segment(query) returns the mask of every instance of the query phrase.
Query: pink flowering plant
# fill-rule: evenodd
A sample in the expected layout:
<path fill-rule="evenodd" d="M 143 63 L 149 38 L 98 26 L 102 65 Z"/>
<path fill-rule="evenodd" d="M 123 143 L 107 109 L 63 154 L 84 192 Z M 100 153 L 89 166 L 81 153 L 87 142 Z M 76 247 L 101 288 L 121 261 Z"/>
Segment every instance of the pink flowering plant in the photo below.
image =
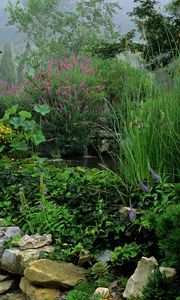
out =
<path fill-rule="evenodd" d="M 8 95 L 13 95 L 19 93 L 19 87 L 16 85 L 12 86 L 14 87 L 9 88 L 7 83 L 1 80 L 0 81 L 0 98 L 4 97 Z"/>
<path fill-rule="evenodd" d="M 53 60 L 41 67 L 41 71 L 36 72 L 34 77 L 31 78 L 26 82 L 24 91 L 30 105 L 39 104 L 43 104 L 48 105 L 51 109 L 51 113 L 45 118 L 45 122 L 43 122 L 43 127 L 46 133 L 50 146 L 56 144 L 60 149 L 62 154 L 67 154 L 72 150 L 76 152 L 82 151 L 82 146 L 87 146 L 90 142 L 95 122 L 97 122 L 103 108 L 103 103 L 104 93 L 100 78 L 98 74 L 98 68 L 86 57 L 79 59 L 73 54 L 68 61 L 66 58 L 59 61 Z"/>

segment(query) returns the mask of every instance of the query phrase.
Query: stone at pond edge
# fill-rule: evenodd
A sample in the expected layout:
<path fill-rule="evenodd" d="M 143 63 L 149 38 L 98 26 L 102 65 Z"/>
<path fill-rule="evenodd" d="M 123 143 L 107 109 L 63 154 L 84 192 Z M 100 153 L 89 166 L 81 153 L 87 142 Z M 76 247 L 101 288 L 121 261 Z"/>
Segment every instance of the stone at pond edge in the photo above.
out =
<path fill-rule="evenodd" d="M 155 258 L 153 257 L 148 258 L 144 257 L 142 257 L 140 261 L 139 261 L 134 273 L 129 279 L 126 286 L 125 290 L 123 294 L 123 297 L 128 299 L 129 298 L 131 297 L 142 296 L 142 292 L 141 291 L 143 287 L 144 286 L 145 286 L 148 281 L 148 277 L 152 274 L 155 268 L 158 264 Z"/>
<path fill-rule="evenodd" d="M 26 296 L 24 294 L 20 293 L 8 293 L 4 295 L 2 295 L 0 296 L 0 300 L 27 300 Z"/>
<path fill-rule="evenodd" d="M 50 234 L 38 235 L 40 234 L 36 234 L 31 236 L 27 235 L 23 236 L 19 242 L 18 245 L 21 250 L 32 249 L 40 248 L 44 246 L 49 245 L 52 243 L 52 235 Z"/>
<path fill-rule="evenodd" d="M 21 250 L 18 248 L 6 249 L 3 254 L 1 261 L 1 268 L 11 273 L 22 275 L 24 274 L 24 270 L 32 260 L 37 260 L 42 253 L 43 252 L 52 252 L 54 251 L 54 247 L 52 246 L 44 246 L 44 247 L 36 249 Z"/>
<path fill-rule="evenodd" d="M 100 287 L 98 287 L 95 291 L 94 295 L 99 295 L 100 296 L 102 300 L 107 299 L 109 299 L 110 292 L 108 288 Z"/>
<path fill-rule="evenodd" d="M 174 278 L 177 272 L 176 273 L 176 269 L 168 267 L 160 267 L 159 269 L 162 274 L 164 273 L 167 278 Z"/>
<path fill-rule="evenodd" d="M 52 261 L 48 259 L 42 259 L 40 260 L 32 261 L 29 266 L 25 269 L 24 274 L 25 277 L 33 283 L 41 286 L 59 288 L 71 288 L 75 286 L 77 284 L 81 282 L 86 280 L 85 277 L 85 272 L 83 268 L 75 266 L 75 265 L 71 263 L 61 262 L 57 263 L 59 262 Z"/>
<path fill-rule="evenodd" d="M 5 249 L 5 242 L 10 240 L 12 238 L 16 236 L 21 236 L 22 234 L 22 233 L 19 227 L 15 226 L 10 226 L 12 227 L 0 227 L 0 258 L 1 258 Z"/>
<path fill-rule="evenodd" d="M 1 294 L 9 290 L 11 287 L 14 281 L 15 280 L 7 280 L 0 282 L 0 294 Z"/>
<path fill-rule="evenodd" d="M 58 289 L 48 288 L 41 287 L 33 285 L 29 280 L 24 277 L 21 278 L 20 287 L 23 292 L 28 298 L 30 300 L 44 300 L 46 299 L 51 300 L 55 300 L 60 296 L 60 292 Z"/>
<path fill-rule="evenodd" d="M 78 265 L 81 266 L 82 266 L 86 263 L 90 262 L 91 258 L 90 252 L 88 250 L 84 250 L 83 252 L 84 253 L 79 256 Z"/>

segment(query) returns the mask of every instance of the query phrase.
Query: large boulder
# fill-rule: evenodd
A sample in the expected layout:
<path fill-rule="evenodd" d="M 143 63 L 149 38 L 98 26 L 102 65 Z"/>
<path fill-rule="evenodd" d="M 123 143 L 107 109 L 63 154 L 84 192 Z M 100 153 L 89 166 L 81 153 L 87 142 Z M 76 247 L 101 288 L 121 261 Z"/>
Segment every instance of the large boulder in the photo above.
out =
<path fill-rule="evenodd" d="M 18 248 L 7 249 L 5 250 L 1 259 L 1 268 L 11 273 L 22 275 L 24 274 L 24 271 L 31 261 L 39 259 L 42 255 L 43 253 L 48 252 L 52 252 L 54 251 L 54 247 L 52 246 L 44 246 L 44 247 L 36 249 L 21 250 Z"/>
<path fill-rule="evenodd" d="M 24 276 L 34 284 L 40 285 L 41 286 L 59 288 L 71 288 L 75 286 L 77 284 L 81 282 L 86 280 L 85 277 L 85 273 L 83 268 L 75 266 L 75 265 L 71 263 L 61 262 L 57 262 L 46 259 L 42 259 L 40 260 L 36 260 L 31 262 L 24 272 Z"/>
<path fill-rule="evenodd" d="M 144 257 L 142 257 L 140 261 L 139 261 L 134 273 L 129 279 L 126 286 L 125 290 L 123 294 L 123 297 L 128 299 L 131 297 L 142 296 L 142 292 L 141 291 L 148 281 L 149 275 L 150 277 L 153 273 L 155 268 L 158 264 L 155 258 L 153 257 L 148 258 Z"/>
<path fill-rule="evenodd" d="M 23 236 L 20 240 L 18 244 L 19 248 L 22 250 L 33 249 L 40 248 L 44 246 L 49 245 L 52 243 L 52 235 L 50 234 L 38 235 L 40 234 L 36 234 L 31 236 L 27 235 Z"/>
<path fill-rule="evenodd" d="M 45 288 L 33 285 L 29 280 L 24 277 L 21 278 L 20 287 L 21 289 L 26 296 L 27 296 L 28 300 L 46 300 L 44 299 L 53 300 L 57 300 L 57 297 L 58 299 L 60 295 L 60 291 L 57 289 L 49 288 Z"/>

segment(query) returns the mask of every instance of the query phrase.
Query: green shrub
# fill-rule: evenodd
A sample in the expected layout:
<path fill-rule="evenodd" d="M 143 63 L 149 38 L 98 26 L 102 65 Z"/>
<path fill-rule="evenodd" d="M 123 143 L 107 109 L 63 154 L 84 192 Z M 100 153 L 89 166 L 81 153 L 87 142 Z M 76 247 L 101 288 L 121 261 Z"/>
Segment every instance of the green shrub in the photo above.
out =
<path fill-rule="evenodd" d="M 76 285 L 74 289 L 68 293 L 67 298 L 67 300 L 86 300 L 91 299 L 91 298 L 93 295 L 97 286 L 94 282 L 84 282 L 77 285 Z"/>
<path fill-rule="evenodd" d="M 137 259 L 137 257 L 140 251 L 140 247 L 134 242 L 129 244 L 124 244 L 124 246 L 119 246 L 115 248 L 111 256 L 111 261 L 113 265 L 122 265 L 127 262 L 132 260 Z"/>
<path fill-rule="evenodd" d="M 174 279 L 170 279 L 168 278 L 157 269 L 151 277 L 149 277 L 149 280 L 146 286 L 142 289 L 142 293 L 143 295 L 142 299 L 147 300 L 161 300 L 159 299 L 166 300 L 175 300 L 177 296 L 179 293 L 179 283 Z"/>
<path fill-rule="evenodd" d="M 174 205 L 172 204 L 160 217 L 159 215 L 157 220 L 156 221 L 155 226 L 156 233 L 159 240 L 159 246 L 161 251 L 164 256 L 164 260 L 166 264 L 177 269 L 180 269 L 180 204 Z"/>
<path fill-rule="evenodd" d="M 140 101 L 145 99 L 151 95 L 155 92 L 155 86 L 151 77 L 149 74 L 139 68 L 133 66 L 125 62 L 121 61 L 117 59 L 113 59 L 109 60 L 107 59 L 99 62 L 99 72 L 102 78 L 102 83 L 104 87 L 105 95 L 107 101 L 111 103 L 115 109 L 119 109 L 122 115 L 126 120 L 127 114 L 127 101 L 132 102 L 136 105 Z"/>
<path fill-rule="evenodd" d="M 38 123 L 32 120 L 32 114 L 27 111 L 21 111 L 17 112 L 18 105 L 15 105 L 10 108 L 6 110 L 0 122 L 1 126 L 0 131 L 0 153 L 2 153 L 15 158 L 19 155 L 24 155 L 25 157 L 33 153 L 37 148 L 40 144 L 46 140 L 44 136 Z M 35 107 L 34 110 L 42 115 L 46 115 L 49 111 L 49 107 L 44 105 L 40 105 L 42 106 Z M 5 133 L 9 129 L 8 138 L 3 138 L 3 135 L 1 133 L 1 129 L 5 124 L 4 131 Z"/>

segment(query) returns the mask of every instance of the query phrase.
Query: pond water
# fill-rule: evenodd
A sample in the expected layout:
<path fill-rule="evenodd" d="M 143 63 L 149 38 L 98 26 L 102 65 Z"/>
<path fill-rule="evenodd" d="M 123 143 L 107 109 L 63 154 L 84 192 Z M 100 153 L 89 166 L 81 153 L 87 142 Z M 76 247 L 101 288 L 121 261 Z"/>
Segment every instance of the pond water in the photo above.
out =
<path fill-rule="evenodd" d="M 107 168 L 113 170 L 115 170 L 115 164 L 112 158 L 108 156 L 106 156 L 101 159 L 100 157 L 96 156 L 89 156 L 85 157 L 81 156 L 83 157 L 72 157 L 65 159 L 54 159 L 48 160 L 48 162 L 56 166 L 71 167 L 76 167 L 78 166 L 90 168 L 95 168 L 102 169 Z"/>

